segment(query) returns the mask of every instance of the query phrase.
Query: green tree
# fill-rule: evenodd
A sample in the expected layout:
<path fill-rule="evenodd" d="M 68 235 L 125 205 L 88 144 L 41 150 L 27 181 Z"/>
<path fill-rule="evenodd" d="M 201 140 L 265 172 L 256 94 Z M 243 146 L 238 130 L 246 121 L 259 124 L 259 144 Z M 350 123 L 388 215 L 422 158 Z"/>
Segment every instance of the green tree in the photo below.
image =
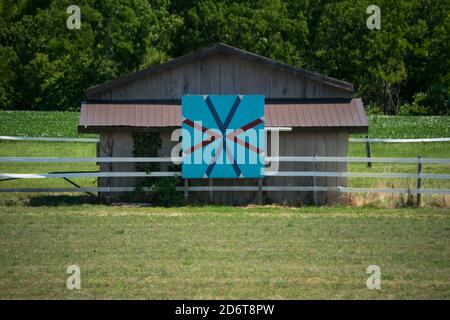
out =
<path fill-rule="evenodd" d="M 381 9 L 381 30 L 369 30 L 366 26 L 366 8 L 373 3 L 368 0 L 107 0 L 81 0 L 77 2 L 81 9 L 81 30 L 67 30 L 66 25 L 66 8 L 73 3 L 69 0 L 1 0 L 0 5 L 0 109 L 48 109 L 57 110 L 78 109 L 83 96 L 83 90 L 94 85 L 218 42 L 223 42 L 261 55 L 348 81 L 356 85 L 356 95 L 362 97 L 367 105 L 378 105 L 386 114 L 396 114 L 403 103 L 419 106 L 414 97 L 420 96 L 420 112 L 432 114 L 449 114 L 450 62 L 450 0 L 380 0 L 376 3 Z"/>

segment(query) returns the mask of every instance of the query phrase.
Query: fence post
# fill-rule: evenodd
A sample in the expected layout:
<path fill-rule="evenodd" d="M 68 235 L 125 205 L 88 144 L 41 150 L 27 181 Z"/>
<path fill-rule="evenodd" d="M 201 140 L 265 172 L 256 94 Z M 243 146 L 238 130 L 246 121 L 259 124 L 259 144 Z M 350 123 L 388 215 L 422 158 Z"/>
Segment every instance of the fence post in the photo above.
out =
<path fill-rule="evenodd" d="M 259 178 L 261 179 L 258 179 L 258 204 L 261 205 L 263 204 L 262 190 L 263 178 Z"/>
<path fill-rule="evenodd" d="M 188 178 L 184 179 L 184 195 L 185 201 L 187 204 L 188 200 L 188 179 L 186 179 Z"/>
<path fill-rule="evenodd" d="M 313 168 L 314 172 L 313 179 L 313 184 L 314 190 L 313 197 L 315 206 L 318 206 L 318 197 L 316 187 L 317 189 L 317 179 L 316 175 L 317 169 L 317 155 L 314 155 Z"/>
<path fill-rule="evenodd" d="M 213 184 L 213 180 L 211 179 L 209 179 L 209 200 L 211 204 L 213 201 L 213 189 L 212 191 Z"/>
<path fill-rule="evenodd" d="M 366 156 L 367 158 L 371 158 L 371 146 L 369 141 L 366 141 L 365 146 L 366 144 Z M 372 167 L 372 163 L 370 162 L 371 161 L 367 162 L 367 167 L 370 168 Z M 368 135 L 366 135 L 366 139 L 368 139 Z"/>
<path fill-rule="evenodd" d="M 422 180 L 420 176 L 420 175 L 422 172 L 422 163 L 420 155 L 418 158 L 418 176 L 419 174 L 417 181 L 417 200 L 416 204 L 418 208 L 419 207 L 421 206 L 421 195 L 420 191 L 422 184 Z"/>

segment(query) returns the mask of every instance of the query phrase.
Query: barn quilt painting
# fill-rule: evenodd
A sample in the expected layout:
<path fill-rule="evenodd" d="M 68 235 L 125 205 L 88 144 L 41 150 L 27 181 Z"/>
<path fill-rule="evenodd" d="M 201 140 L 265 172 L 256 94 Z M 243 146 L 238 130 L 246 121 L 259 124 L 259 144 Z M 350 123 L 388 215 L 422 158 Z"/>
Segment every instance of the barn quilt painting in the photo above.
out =
<path fill-rule="evenodd" d="M 261 178 L 264 161 L 264 95 L 188 95 L 182 97 L 182 178 Z"/>

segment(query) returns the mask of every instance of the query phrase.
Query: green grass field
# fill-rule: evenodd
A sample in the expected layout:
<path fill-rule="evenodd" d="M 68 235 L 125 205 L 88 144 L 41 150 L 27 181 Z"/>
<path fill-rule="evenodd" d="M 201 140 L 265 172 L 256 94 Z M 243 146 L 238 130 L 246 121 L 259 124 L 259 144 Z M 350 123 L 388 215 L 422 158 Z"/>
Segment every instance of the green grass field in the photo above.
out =
<path fill-rule="evenodd" d="M 419 299 L 450 298 L 450 211 L 443 209 L 414 209 L 310 208 L 270 208 L 266 207 L 238 208 L 223 207 L 141 208 L 110 207 L 98 205 L 80 205 L 51 207 L 37 205 L 33 207 L 0 206 L 0 298 L 91 299 L 117 298 L 180 299 L 344 299 Z M 75 264 L 81 268 L 81 290 L 71 291 L 66 288 L 66 267 Z M 381 290 L 369 290 L 366 286 L 367 277 L 366 270 L 369 265 L 378 265 L 381 270 Z"/>
<path fill-rule="evenodd" d="M 353 299 L 450 299 L 450 198 L 442 196 L 423 196 L 423 208 L 392 208 L 401 205 L 400 195 L 351 195 L 351 206 L 326 208 L 252 207 L 200 207 L 160 208 L 112 207 L 96 204 L 88 196 L 72 194 L 64 195 L 0 193 L 0 299 L 30 298 L 34 299 L 135 298 L 164 299 L 186 298 L 213 299 L 227 298 L 238 299 L 306 299 L 310 298 Z M 77 113 L 17 112 L 0 112 L 0 135 L 76 137 Z M 371 117 L 370 137 L 398 138 L 449 137 L 450 117 L 415 118 L 401 117 Z M 95 145 L 83 143 L 22 142 L 0 141 L 0 156 L 95 157 Z M 373 157 L 407 157 L 450 158 L 448 143 L 417 144 L 373 144 Z M 58 171 L 88 171 L 99 169 L 95 164 L 22 164 L 0 163 L 0 172 L 39 173 Z M 2 187 L 71 187 L 61 179 L 29 179 L 2 182 Z M 350 172 L 415 172 L 415 165 L 377 164 L 370 170 L 363 164 L 350 164 Z M 381 187 L 414 186 L 415 181 L 384 179 L 350 179 L 350 186 Z M 66 267 L 74 264 L 81 267 L 81 290 L 71 291 L 66 288 Z M 369 290 L 366 286 L 368 265 L 378 265 L 381 269 L 381 290 Z M 450 167 L 443 165 L 426 165 L 423 172 L 450 173 Z M 365 156 L 364 144 L 351 143 L 349 156 Z M 450 188 L 449 182 L 424 180 L 424 188 Z M 82 186 L 96 186 L 95 179 L 76 179 Z"/>

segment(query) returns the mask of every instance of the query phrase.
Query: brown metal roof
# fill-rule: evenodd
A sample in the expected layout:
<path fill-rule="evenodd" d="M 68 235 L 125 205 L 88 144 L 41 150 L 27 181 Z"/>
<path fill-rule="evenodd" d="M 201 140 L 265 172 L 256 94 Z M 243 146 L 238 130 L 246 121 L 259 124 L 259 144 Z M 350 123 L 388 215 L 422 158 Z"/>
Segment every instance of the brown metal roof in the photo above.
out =
<path fill-rule="evenodd" d="M 318 128 L 324 129 L 339 128 L 351 132 L 368 132 L 368 120 L 361 99 L 353 99 L 348 102 L 342 102 L 336 101 L 332 103 L 328 102 L 312 103 L 265 103 L 265 127 L 292 127 L 309 129 Z M 177 127 L 181 126 L 182 119 L 181 114 L 181 106 L 177 104 L 156 104 L 142 103 L 138 104 L 126 103 L 83 103 L 81 109 L 79 128 L 79 132 L 97 132 L 115 127 L 142 128 Z"/>

